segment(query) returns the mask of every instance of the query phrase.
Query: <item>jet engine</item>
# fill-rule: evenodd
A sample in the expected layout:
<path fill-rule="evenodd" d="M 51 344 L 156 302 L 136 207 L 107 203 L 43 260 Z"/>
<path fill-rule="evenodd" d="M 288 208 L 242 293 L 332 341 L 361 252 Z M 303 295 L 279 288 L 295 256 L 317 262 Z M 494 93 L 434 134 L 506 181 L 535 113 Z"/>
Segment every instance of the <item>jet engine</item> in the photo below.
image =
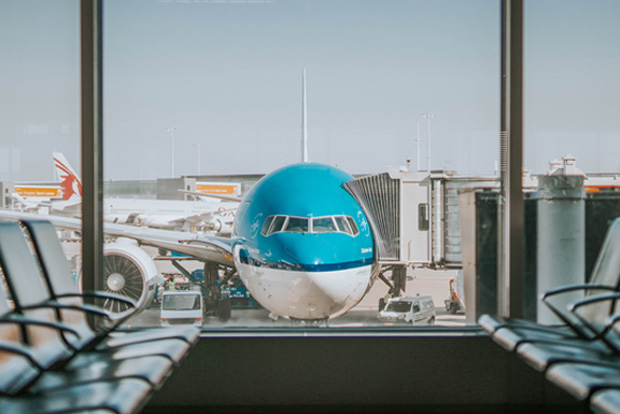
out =
<path fill-rule="evenodd" d="M 214 231 L 223 235 L 232 235 L 232 219 L 228 218 L 213 217 L 206 225 L 209 230 Z"/>
<path fill-rule="evenodd" d="M 103 291 L 125 296 L 133 300 L 137 305 L 136 313 L 141 311 L 152 302 L 156 289 L 156 284 L 163 282 L 163 277 L 158 273 L 153 259 L 143 250 L 137 244 L 134 240 L 119 238 L 114 243 L 106 244 L 104 250 Z M 122 313 L 131 309 L 130 306 L 114 300 L 104 300 L 102 306 L 112 313 Z"/>

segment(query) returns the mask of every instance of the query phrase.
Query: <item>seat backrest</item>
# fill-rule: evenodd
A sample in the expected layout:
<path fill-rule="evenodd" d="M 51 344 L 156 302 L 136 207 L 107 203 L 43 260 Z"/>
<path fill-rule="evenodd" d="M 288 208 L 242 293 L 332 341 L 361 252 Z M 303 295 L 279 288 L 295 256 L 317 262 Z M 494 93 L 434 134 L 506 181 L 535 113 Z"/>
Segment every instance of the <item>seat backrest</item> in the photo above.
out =
<path fill-rule="evenodd" d="M 614 220 L 610 226 L 607 232 L 602 246 L 597 257 L 590 279 L 590 283 L 596 285 L 603 285 L 611 287 L 617 291 L 620 291 L 620 217 Z M 581 316 L 585 321 L 599 332 L 603 329 L 609 316 L 616 312 L 620 311 L 620 301 L 605 301 L 600 303 L 584 306 L 579 312 Z M 601 290 L 592 290 L 587 293 L 587 296 L 601 294 Z"/>
<path fill-rule="evenodd" d="M 39 375 L 39 370 L 34 367 L 26 358 L 15 353 L 0 349 L 0 393 L 13 393 L 18 391 L 31 382 Z M 12 344 L 23 344 L 23 339 L 20 329 L 16 324 L 2 323 L 0 326 L 0 339 L 1 343 Z M 0 319 L 8 320 L 12 312 L 12 308 L 9 304 L 8 296 L 4 287 L 4 280 L 0 277 Z"/>
<path fill-rule="evenodd" d="M 618 290 L 620 289 L 620 216 L 613 221 L 608 230 L 602 246 L 592 271 L 590 283 L 594 284 L 598 284 L 611 286 Z"/>
<path fill-rule="evenodd" d="M 48 308 L 27 310 L 28 307 L 43 304 L 51 300 L 50 293 L 42 277 L 38 263 L 32 252 L 30 247 L 19 224 L 14 222 L 0 222 L 0 264 L 15 305 L 15 311 L 31 319 L 46 321 L 57 321 L 55 311 Z M 26 341 L 31 347 L 39 363 L 44 367 L 50 366 L 72 354 L 65 344 L 58 330 L 51 328 L 30 326 L 25 331 Z"/>
<path fill-rule="evenodd" d="M 68 294 L 79 294 L 79 290 L 75 285 L 68 262 L 63 251 L 54 226 L 49 221 L 39 220 L 23 220 L 22 222 L 27 230 L 40 263 L 43 277 L 52 298 L 63 304 L 75 305 L 79 306 L 83 304 L 82 296 L 61 297 Z M 62 310 L 60 314 L 61 320 L 79 333 L 81 339 L 80 344 L 76 343 L 77 338 L 71 336 L 66 338 L 79 347 L 96 336 L 91 329 L 84 312 L 73 310 Z"/>
<path fill-rule="evenodd" d="M 43 274 L 53 297 L 68 294 L 78 293 L 79 291 L 74 282 L 69 265 L 57 235 L 55 227 L 48 221 L 42 220 L 22 220 L 22 222 L 27 229 L 33 245 L 42 267 Z"/>

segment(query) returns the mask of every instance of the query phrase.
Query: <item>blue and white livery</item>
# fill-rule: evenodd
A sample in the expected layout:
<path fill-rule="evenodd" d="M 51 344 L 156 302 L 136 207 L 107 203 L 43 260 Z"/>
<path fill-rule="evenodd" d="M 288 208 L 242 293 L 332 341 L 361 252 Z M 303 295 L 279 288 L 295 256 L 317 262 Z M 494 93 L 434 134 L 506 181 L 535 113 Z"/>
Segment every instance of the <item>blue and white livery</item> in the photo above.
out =
<path fill-rule="evenodd" d="M 233 231 L 232 253 L 240 278 L 256 300 L 275 315 L 293 319 L 316 320 L 331 318 L 344 314 L 361 300 L 377 277 L 378 268 L 373 259 L 373 239 L 367 219 L 359 204 L 341 185 L 354 177 L 334 167 L 313 163 L 303 163 L 284 167 L 266 176 L 258 182 L 246 196 L 238 209 Z"/>

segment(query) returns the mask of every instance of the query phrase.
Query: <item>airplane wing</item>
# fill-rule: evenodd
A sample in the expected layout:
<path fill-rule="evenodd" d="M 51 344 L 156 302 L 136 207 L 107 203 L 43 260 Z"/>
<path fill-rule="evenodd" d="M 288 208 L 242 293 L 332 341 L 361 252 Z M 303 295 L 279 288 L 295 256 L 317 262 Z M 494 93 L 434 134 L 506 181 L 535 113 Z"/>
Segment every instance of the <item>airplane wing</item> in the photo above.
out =
<path fill-rule="evenodd" d="M 181 228 L 189 228 L 199 226 L 204 224 L 208 225 L 211 220 L 215 217 L 232 211 L 236 211 L 236 206 L 235 208 L 219 210 L 201 214 L 197 214 L 176 219 L 170 221 L 169 223 L 173 223 L 177 224 Z"/>
<path fill-rule="evenodd" d="M 135 240 L 140 244 L 168 250 L 183 254 L 202 261 L 209 261 L 228 266 L 234 267 L 232 256 L 232 248 L 233 240 L 229 238 L 203 235 L 196 233 L 165 230 L 109 223 L 104 223 L 104 233 L 109 236 L 130 238 Z M 0 219 L 16 220 L 25 219 L 40 219 L 48 220 L 56 227 L 80 232 L 82 228 L 81 220 L 73 218 L 50 215 L 44 215 L 0 210 Z"/>
<path fill-rule="evenodd" d="M 29 210 L 33 210 L 39 208 L 37 207 L 45 206 L 43 202 L 37 201 L 29 201 L 24 198 L 14 191 L 11 195 L 11 199 L 12 198 L 22 205 L 25 209 Z"/>
<path fill-rule="evenodd" d="M 244 198 L 239 197 L 223 195 L 211 194 L 195 191 L 182 190 L 178 190 L 179 192 L 197 197 L 206 201 L 208 201 L 209 198 L 232 202 L 241 202 Z"/>

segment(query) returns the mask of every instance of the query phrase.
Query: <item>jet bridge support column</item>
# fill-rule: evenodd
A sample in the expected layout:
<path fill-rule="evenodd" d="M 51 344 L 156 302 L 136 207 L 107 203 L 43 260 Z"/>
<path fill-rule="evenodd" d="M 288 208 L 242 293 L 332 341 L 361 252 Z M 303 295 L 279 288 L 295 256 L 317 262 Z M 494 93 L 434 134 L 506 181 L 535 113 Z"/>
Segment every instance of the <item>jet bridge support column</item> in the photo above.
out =
<path fill-rule="evenodd" d="M 229 319 L 231 315 L 232 304 L 229 296 L 222 291 L 222 283 L 218 284 L 219 278 L 219 266 L 215 263 L 205 261 L 203 273 L 203 292 L 207 292 L 204 295 L 205 308 L 206 316 L 211 315 L 220 317 L 218 318 L 225 321 Z"/>
<path fill-rule="evenodd" d="M 391 288 L 389 292 L 392 297 L 397 297 L 406 291 L 406 266 L 402 265 L 395 265 L 392 269 L 392 282 L 393 288 Z"/>
<path fill-rule="evenodd" d="M 218 279 L 218 268 L 216 264 L 209 262 L 205 262 L 203 269 L 203 292 L 205 292 L 204 298 L 205 304 L 205 309 L 208 314 L 215 314 L 217 309 L 217 305 L 219 294 L 219 287 L 217 283 Z"/>

